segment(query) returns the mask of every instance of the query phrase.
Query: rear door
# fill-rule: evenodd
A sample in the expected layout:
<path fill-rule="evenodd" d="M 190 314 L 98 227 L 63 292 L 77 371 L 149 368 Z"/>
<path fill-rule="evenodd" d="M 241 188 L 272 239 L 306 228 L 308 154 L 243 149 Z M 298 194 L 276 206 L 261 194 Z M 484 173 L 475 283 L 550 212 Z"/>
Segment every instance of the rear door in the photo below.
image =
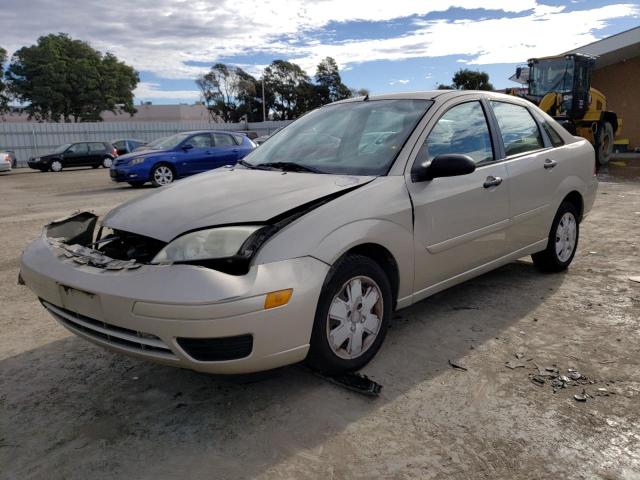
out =
<path fill-rule="evenodd" d="M 102 159 L 106 153 L 106 148 L 104 144 L 100 142 L 91 142 L 87 145 L 89 145 L 89 154 L 86 160 L 85 164 L 97 165 L 102 163 Z"/>
<path fill-rule="evenodd" d="M 509 221 L 509 179 L 504 163 L 497 161 L 496 137 L 490 131 L 487 112 L 489 106 L 478 96 L 465 96 L 462 100 L 458 98 L 444 104 L 435 115 L 436 123 L 430 122 L 420 142 L 421 150 L 413 162 L 422 162 L 443 154 L 464 154 L 470 156 L 477 164 L 475 172 L 455 177 L 439 178 L 424 182 L 413 182 L 409 171 L 407 175 L 407 186 L 414 205 L 415 279 L 414 288 L 418 299 L 443 282 L 505 255 L 508 247 L 506 234 Z"/>
<path fill-rule="evenodd" d="M 233 165 L 238 161 L 240 147 L 236 143 L 230 134 L 221 133 L 213 132 L 214 146 L 215 144 L 210 160 L 210 169 L 217 168 L 226 165 Z"/>
<path fill-rule="evenodd" d="M 542 130 L 527 107 L 509 102 L 492 100 L 490 104 L 498 126 L 505 157 L 505 164 L 509 174 L 511 194 L 510 215 L 512 222 L 509 231 L 510 251 L 517 251 L 547 238 L 551 221 L 555 212 L 552 212 L 552 197 L 562 179 L 555 151 L 544 136 Z"/>

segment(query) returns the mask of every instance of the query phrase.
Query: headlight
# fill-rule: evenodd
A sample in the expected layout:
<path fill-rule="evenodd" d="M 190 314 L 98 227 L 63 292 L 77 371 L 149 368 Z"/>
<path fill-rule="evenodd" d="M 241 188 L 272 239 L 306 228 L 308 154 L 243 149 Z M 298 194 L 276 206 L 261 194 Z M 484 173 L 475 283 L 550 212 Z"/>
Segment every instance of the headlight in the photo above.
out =
<path fill-rule="evenodd" d="M 198 231 L 181 236 L 172 241 L 157 254 L 151 263 L 155 264 L 181 262 L 190 262 L 202 260 L 214 260 L 232 257 L 238 253 L 243 245 L 253 233 L 262 228 L 262 226 L 230 226 Z"/>
<path fill-rule="evenodd" d="M 140 164 L 144 162 L 146 158 L 144 157 L 138 157 L 133 159 L 127 164 L 130 166 L 134 166 Z"/>

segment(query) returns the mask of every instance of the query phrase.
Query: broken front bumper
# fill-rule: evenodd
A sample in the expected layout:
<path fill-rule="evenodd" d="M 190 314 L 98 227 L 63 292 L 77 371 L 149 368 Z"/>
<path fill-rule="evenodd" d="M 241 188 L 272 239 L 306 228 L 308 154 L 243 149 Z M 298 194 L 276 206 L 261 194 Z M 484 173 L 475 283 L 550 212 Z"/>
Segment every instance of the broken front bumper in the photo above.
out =
<path fill-rule="evenodd" d="M 237 276 L 198 266 L 184 265 L 151 265 L 111 259 L 88 247 L 69 245 L 69 237 L 87 245 L 86 230 L 92 230 L 96 223 L 89 216 L 79 220 L 73 216 L 73 223 L 58 222 L 50 225 L 41 236 L 27 247 L 21 258 L 21 277 L 52 315 L 64 326 L 79 336 L 113 350 L 162 363 L 213 373 L 246 373 L 274 368 L 303 360 L 307 353 L 317 303 L 329 266 L 311 256 L 252 266 L 248 274 Z M 293 288 L 293 294 L 287 305 L 265 310 L 264 305 L 266 293 Z"/>

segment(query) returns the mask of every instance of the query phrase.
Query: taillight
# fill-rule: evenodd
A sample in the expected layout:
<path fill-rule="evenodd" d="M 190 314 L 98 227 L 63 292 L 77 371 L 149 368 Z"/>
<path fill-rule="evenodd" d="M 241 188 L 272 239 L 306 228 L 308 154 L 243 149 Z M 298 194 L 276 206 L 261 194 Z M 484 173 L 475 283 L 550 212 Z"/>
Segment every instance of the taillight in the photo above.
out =
<path fill-rule="evenodd" d="M 118 156 L 117 149 L 114 147 L 113 146 L 112 152 L 114 157 L 117 157 Z"/>

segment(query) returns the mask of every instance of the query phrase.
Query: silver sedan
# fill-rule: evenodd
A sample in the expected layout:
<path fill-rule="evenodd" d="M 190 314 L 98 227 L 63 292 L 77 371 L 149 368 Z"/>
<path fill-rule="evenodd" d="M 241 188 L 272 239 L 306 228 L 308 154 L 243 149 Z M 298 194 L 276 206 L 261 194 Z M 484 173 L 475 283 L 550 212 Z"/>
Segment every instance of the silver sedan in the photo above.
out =
<path fill-rule="evenodd" d="M 571 135 L 551 118 L 525 100 L 495 93 L 436 91 L 350 99 L 317 109 L 284 128 L 237 165 L 194 176 L 121 205 L 100 220 L 88 211 L 48 225 L 22 256 L 21 277 L 45 307 L 62 325 L 81 337 L 113 350 L 171 365 L 218 373 L 241 373 L 269 369 L 305 360 L 313 367 L 331 374 L 361 369 L 381 348 L 392 313 L 435 293 L 529 254 L 538 268 L 547 272 L 567 269 L 577 250 L 580 223 L 592 207 L 597 187 L 594 150 L 586 140 Z"/>

